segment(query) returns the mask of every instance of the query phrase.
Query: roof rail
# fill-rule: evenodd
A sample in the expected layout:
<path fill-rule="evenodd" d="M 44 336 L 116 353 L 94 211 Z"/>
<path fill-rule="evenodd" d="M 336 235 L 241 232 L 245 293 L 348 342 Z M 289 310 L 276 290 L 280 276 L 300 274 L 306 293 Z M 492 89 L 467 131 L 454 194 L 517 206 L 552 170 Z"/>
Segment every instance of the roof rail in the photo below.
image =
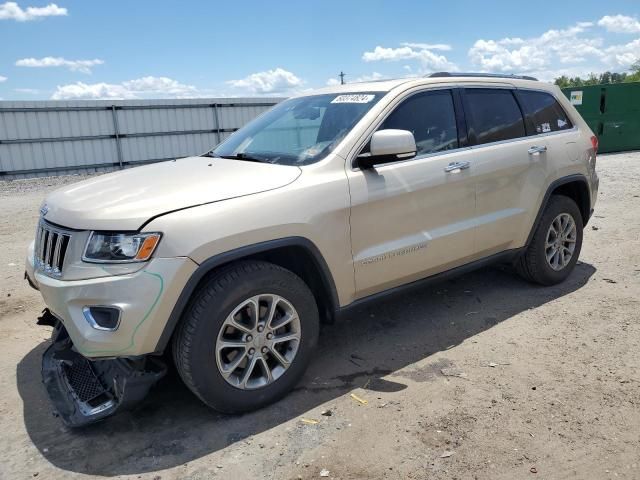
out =
<path fill-rule="evenodd" d="M 444 77 L 479 77 L 502 78 L 519 79 L 537 81 L 539 80 L 535 77 L 523 75 L 505 74 L 486 73 L 476 72 L 436 72 L 426 76 L 431 78 Z"/>

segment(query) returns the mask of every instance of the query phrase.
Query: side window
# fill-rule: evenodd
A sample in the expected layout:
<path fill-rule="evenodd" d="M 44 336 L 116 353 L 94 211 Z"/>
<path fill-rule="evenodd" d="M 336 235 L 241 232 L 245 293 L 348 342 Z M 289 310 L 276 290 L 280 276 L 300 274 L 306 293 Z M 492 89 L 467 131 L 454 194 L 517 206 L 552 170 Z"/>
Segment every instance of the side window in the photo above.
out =
<path fill-rule="evenodd" d="M 379 129 L 399 129 L 411 131 L 414 135 L 416 143 L 418 156 L 457 148 L 458 144 L 458 137 L 455 113 L 452 95 L 449 90 L 441 90 L 431 92 L 419 93 L 407 99 L 392 112 Z"/>
<path fill-rule="evenodd" d="M 465 90 L 466 103 L 465 108 L 471 138 L 475 138 L 475 144 L 481 144 L 517 138 L 526 136 L 524 120 L 519 107 L 511 91 L 506 89 L 475 89 L 471 88 Z"/>
<path fill-rule="evenodd" d="M 524 109 L 528 124 L 531 131 L 528 133 L 532 135 L 543 133 L 559 131 L 573 128 L 572 123 L 558 102 L 551 94 L 544 92 L 520 90 L 518 94 Z"/>

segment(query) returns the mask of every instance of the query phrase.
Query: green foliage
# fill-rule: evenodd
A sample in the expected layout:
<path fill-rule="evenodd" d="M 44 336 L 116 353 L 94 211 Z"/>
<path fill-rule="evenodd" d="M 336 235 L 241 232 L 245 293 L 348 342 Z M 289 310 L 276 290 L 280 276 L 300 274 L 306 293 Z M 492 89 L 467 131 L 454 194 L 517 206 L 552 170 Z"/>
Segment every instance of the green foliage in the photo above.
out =
<path fill-rule="evenodd" d="M 584 79 L 579 77 L 568 77 L 564 75 L 555 79 L 554 83 L 561 88 L 576 87 L 604 84 L 610 84 L 632 82 L 640 82 L 640 58 L 630 68 L 631 73 L 624 72 L 620 73 L 607 71 L 598 75 L 594 73 L 589 74 L 588 78 Z"/>
<path fill-rule="evenodd" d="M 631 82 L 640 81 L 640 59 L 639 59 L 632 65 L 630 69 L 632 73 L 626 77 L 624 81 L 627 82 Z"/>

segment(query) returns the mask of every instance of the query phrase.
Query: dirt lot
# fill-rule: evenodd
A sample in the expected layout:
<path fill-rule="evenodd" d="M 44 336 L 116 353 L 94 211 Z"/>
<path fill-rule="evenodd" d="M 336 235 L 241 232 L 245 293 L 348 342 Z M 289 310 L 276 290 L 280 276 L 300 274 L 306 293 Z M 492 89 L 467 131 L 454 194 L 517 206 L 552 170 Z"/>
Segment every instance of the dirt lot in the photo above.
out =
<path fill-rule="evenodd" d="M 33 233 L 39 205 L 46 191 L 63 182 L 74 181 L 79 177 L 0 183 L 0 469 L 1 479 L 115 476 L 150 479 L 269 478 L 320 478 L 324 468 L 329 478 L 448 479 L 578 479 L 640 478 L 640 153 L 600 156 L 601 192 L 595 215 L 586 230 L 581 261 L 567 283 L 547 289 L 524 283 L 505 268 L 486 269 L 364 309 L 336 325 L 324 327 L 319 352 L 303 381 L 291 395 L 267 409 L 241 416 L 222 416 L 205 409 L 172 373 L 136 411 L 117 416 L 85 430 L 71 431 L 52 415 L 40 378 L 40 357 L 47 344 L 48 328 L 35 326 L 35 318 L 43 306 L 39 296 L 22 281 L 24 250 Z M 352 393 L 369 403 L 361 404 Z"/>

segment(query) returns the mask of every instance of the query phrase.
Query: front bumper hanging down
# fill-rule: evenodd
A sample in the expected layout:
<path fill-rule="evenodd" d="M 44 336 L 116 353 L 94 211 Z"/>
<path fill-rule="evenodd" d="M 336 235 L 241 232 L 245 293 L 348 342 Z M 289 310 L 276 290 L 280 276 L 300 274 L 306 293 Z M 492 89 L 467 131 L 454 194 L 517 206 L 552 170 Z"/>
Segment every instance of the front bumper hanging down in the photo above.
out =
<path fill-rule="evenodd" d="M 59 415 L 65 424 L 72 427 L 80 427 L 103 419 L 117 412 L 134 407 L 145 397 L 151 387 L 166 374 L 166 365 L 157 358 L 149 356 L 132 359 L 128 358 L 118 358 L 102 360 L 90 360 L 76 352 L 65 328 L 47 309 L 38 320 L 38 325 L 54 325 L 52 343 L 43 354 L 42 363 L 42 379 L 54 408 L 55 414 Z"/>

